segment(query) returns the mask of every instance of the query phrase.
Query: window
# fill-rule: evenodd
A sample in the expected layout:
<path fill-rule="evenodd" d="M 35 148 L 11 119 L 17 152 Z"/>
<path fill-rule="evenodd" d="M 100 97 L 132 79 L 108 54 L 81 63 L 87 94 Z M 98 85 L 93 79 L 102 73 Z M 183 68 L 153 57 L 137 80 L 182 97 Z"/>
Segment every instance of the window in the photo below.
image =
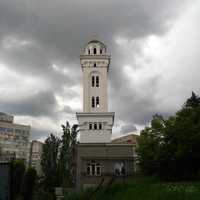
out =
<path fill-rule="evenodd" d="M 94 109 L 95 105 L 95 97 L 92 97 L 92 106 Z"/>
<path fill-rule="evenodd" d="M 92 163 L 91 168 L 91 174 L 94 175 L 95 175 L 95 165 L 96 164 Z"/>
<path fill-rule="evenodd" d="M 99 128 L 101 131 L 102 127 L 102 124 L 100 122 L 99 124 Z"/>
<path fill-rule="evenodd" d="M 97 127 L 97 124 L 95 122 L 94 124 L 94 128 L 96 131 Z"/>
<path fill-rule="evenodd" d="M 99 108 L 99 97 L 96 97 L 96 107 Z"/>
<path fill-rule="evenodd" d="M 95 162 L 96 161 L 92 161 L 88 163 L 87 162 L 86 169 L 86 174 L 90 176 L 101 176 L 101 165 L 100 164 Z"/>
<path fill-rule="evenodd" d="M 96 166 L 96 175 L 100 176 L 101 174 L 101 167 L 99 163 L 97 163 Z"/>
<path fill-rule="evenodd" d="M 97 49 L 95 47 L 93 50 L 94 55 L 95 54 L 97 53 Z"/>
<path fill-rule="evenodd" d="M 94 87 L 95 83 L 95 78 L 96 77 L 92 76 L 92 87 Z"/>
<path fill-rule="evenodd" d="M 90 164 L 87 164 L 87 170 L 86 168 L 87 172 L 86 170 L 87 175 L 91 175 L 91 168 Z"/>
<path fill-rule="evenodd" d="M 96 76 L 96 87 L 99 87 L 99 76 Z"/>
<path fill-rule="evenodd" d="M 90 54 L 90 50 L 88 50 L 88 54 Z"/>
<path fill-rule="evenodd" d="M 89 128 L 91 131 L 92 127 L 92 123 L 89 124 Z"/>
<path fill-rule="evenodd" d="M 117 176 L 125 176 L 126 175 L 126 171 L 125 168 L 124 163 L 120 162 L 122 163 L 115 163 L 114 168 L 114 174 Z"/>
<path fill-rule="evenodd" d="M 94 63 L 94 67 L 96 67 L 96 63 Z"/>
<path fill-rule="evenodd" d="M 102 54 L 102 49 L 100 49 L 100 54 Z"/>

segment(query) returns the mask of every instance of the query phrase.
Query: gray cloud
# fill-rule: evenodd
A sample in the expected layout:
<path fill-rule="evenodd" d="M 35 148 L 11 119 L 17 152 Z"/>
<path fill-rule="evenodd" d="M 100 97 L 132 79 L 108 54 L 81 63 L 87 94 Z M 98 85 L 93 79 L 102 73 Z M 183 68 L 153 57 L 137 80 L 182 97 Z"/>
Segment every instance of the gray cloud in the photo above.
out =
<path fill-rule="evenodd" d="M 81 112 L 81 110 L 79 109 L 75 109 L 75 110 L 71 108 L 71 107 L 67 105 L 67 106 L 64 107 L 63 112 L 67 114 L 75 114 L 77 112 Z"/>
<path fill-rule="evenodd" d="M 109 77 L 110 81 L 110 104 L 111 110 L 116 111 L 116 117 L 122 121 L 130 123 L 144 124 L 148 122 L 152 115 L 157 112 L 167 114 L 161 109 L 157 109 L 156 104 L 158 103 L 157 94 L 159 81 L 163 77 L 155 74 L 148 78 L 139 92 L 135 85 L 130 84 L 130 79 L 125 76 L 123 72 L 123 65 L 127 64 L 128 60 L 132 60 L 131 67 L 135 69 L 142 67 L 136 65 L 134 56 L 129 55 L 130 52 L 123 52 L 114 41 L 118 37 L 126 38 L 128 42 L 141 40 L 151 35 L 165 35 L 172 25 L 174 21 L 184 8 L 186 0 L 182 1 L 178 0 L 167 0 L 163 1 L 155 0 L 139 0 L 111 1 L 103 0 L 98 2 L 90 0 L 83 1 L 79 0 L 69 1 L 58 0 L 38 1 L 14 0 L 12 1 L 0 0 L 0 62 L 4 63 L 8 68 L 24 76 L 39 77 L 47 82 L 52 91 L 40 92 L 40 88 L 38 88 L 38 93 L 16 102 L 14 97 L 6 102 L 0 102 L 0 109 L 5 112 L 14 113 L 18 115 L 30 115 L 35 117 L 42 116 L 56 117 L 58 112 L 60 112 L 55 98 L 55 94 L 59 94 L 68 100 L 80 96 L 70 88 L 74 86 L 80 86 L 81 82 L 81 71 L 79 61 L 79 56 L 81 49 L 87 41 L 91 39 L 91 35 L 96 32 L 99 36 L 99 39 L 104 41 L 107 45 L 112 55 L 112 65 Z M 134 47 L 135 57 L 142 54 L 140 45 L 136 43 Z M 74 109 L 68 104 L 62 111 L 74 115 Z M 60 70 L 53 69 L 52 64 L 58 65 Z M 64 69 L 67 73 L 62 73 Z"/>
<path fill-rule="evenodd" d="M 51 92 L 53 91 L 47 91 L 45 92 L 41 92 L 37 93 L 34 95 L 23 99 L 15 100 L 10 99 L 10 100 L 5 102 L 1 101 L 0 104 L 0 109 L 4 111 L 4 112 L 11 113 L 17 115 L 32 116 L 36 117 L 43 116 L 56 117 L 57 115 L 57 103 L 53 93 Z"/>
<path fill-rule="evenodd" d="M 122 125 L 120 132 L 120 133 L 124 134 L 136 131 L 137 129 L 134 125 L 130 124 L 128 124 L 123 126 Z"/>

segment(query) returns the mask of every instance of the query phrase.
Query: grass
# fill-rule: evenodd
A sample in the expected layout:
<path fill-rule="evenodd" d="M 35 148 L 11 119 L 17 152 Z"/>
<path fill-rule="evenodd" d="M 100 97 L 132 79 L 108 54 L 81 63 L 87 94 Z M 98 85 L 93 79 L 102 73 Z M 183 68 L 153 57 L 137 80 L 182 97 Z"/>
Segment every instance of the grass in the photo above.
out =
<path fill-rule="evenodd" d="M 66 195 L 65 200 L 200 200 L 200 182 L 183 182 L 177 183 L 161 182 L 155 179 L 151 178 L 136 178 L 124 184 L 114 184 L 109 188 L 104 187 L 96 193 L 90 197 L 94 189 L 90 189 L 83 191 L 78 194 L 70 194 Z"/>

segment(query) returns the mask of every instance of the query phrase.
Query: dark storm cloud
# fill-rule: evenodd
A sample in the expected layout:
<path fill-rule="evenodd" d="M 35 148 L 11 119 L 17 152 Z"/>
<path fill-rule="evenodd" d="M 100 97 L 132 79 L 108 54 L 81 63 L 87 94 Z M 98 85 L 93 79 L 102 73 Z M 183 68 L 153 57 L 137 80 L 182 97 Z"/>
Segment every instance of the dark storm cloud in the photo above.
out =
<path fill-rule="evenodd" d="M 37 117 L 42 116 L 56 117 L 57 115 L 57 108 L 56 110 L 57 104 L 56 99 L 51 91 L 48 91 L 44 92 L 40 92 L 32 96 L 30 96 L 26 98 L 18 100 L 14 99 L 12 100 L 11 98 L 9 101 L 3 102 L 1 100 L 0 105 L 0 110 L 2 110 L 7 113 L 11 113 L 17 115 L 33 116 Z"/>
<path fill-rule="evenodd" d="M 126 60 L 126 56 L 129 52 L 121 52 L 114 41 L 115 37 L 124 37 L 128 39 L 133 39 L 144 38 L 150 35 L 160 35 L 165 34 L 183 5 L 185 1 L 179 0 L 167 0 L 163 1 L 157 0 L 127 0 L 123 1 L 109 0 L 104 0 L 100 1 L 88 0 L 84 1 L 80 0 L 68 1 L 58 0 L 38 1 L 16 0 L 10 1 L 4 0 L 0 0 L 0 59 L 7 67 L 24 75 L 39 76 L 48 82 L 51 86 L 53 92 L 42 93 L 19 102 L 11 101 L 6 102 L 5 111 L 22 115 L 30 115 L 34 116 L 47 115 L 52 116 L 57 108 L 54 93 L 65 86 L 69 87 L 80 83 L 81 72 L 79 62 L 79 58 L 80 50 L 91 37 L 92 33 L 97 33 L 100 40 L 104 40 L 112 54 L 111 78 L 111 97 L 112 104 L 111 108 L 117 113 L 116 116 L 124 121 L 137 123 L 141 124 L 146 123 L 154 112 L 156 101 L 154 94 L 159 77 L 155 76 L 146 83 L 150 89 L 151 85 L 154 91 L 150 91 L 142 93 L 131 87 L 128 81 L 122 72 L 122 67 Z M 64 74 L 51 68 L 54 63 L 63 69 L 67 69 L 68 73 Z M 71 107 L 65 107 L 67 112 L 72 113 Z M 139 51 L 139 47 L 135 50 Z"/>

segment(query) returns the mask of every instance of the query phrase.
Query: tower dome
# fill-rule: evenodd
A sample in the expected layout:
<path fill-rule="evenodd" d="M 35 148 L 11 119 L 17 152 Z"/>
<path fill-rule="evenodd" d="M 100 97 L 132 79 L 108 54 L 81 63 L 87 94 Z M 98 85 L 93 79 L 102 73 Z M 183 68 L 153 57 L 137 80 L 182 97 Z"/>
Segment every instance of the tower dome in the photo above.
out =
<path fill-rule="evenodd" d="M 92 40 L 88 42 L 84 49 L 84 55 L 105 55 L 106 53 L 106 45 L 103 43 L 97 40 Z"/>

